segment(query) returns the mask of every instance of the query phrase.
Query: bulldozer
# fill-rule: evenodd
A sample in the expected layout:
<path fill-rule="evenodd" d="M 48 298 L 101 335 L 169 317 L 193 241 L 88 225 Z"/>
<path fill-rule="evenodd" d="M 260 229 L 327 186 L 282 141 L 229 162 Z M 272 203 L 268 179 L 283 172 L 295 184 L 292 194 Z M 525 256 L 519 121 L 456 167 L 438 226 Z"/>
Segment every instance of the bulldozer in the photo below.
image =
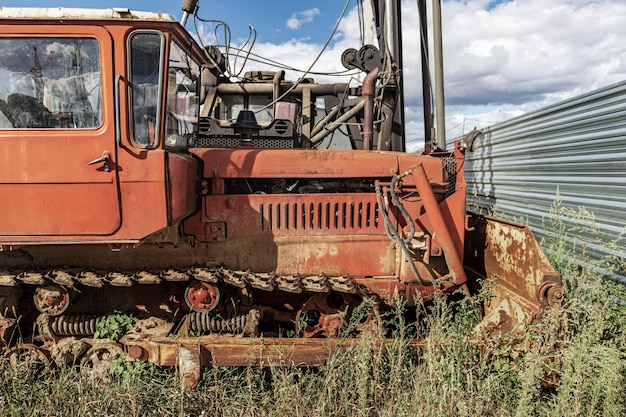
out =
<path fill-rule="evenodd" d="M 492 298 L 484 306 L 481 328 L 487 332 L 511 331 L 535 319 L 545 308 L 559 303 L 561 280 L 527 227 L 467 211 L 464 163 L 469 140 L 456 140 L 450 148 L 433 136 L 431 98 L 425 94 L 425 144 L 423 153 L 406 153 L 399 1 L 382 0 L 369 3 L 379 46 L 364 44 L 345 51 L 340 59 L 362 82 L 316 83 L 306 71 L 298 80 L 286 80 L 285 70 L 250 70 L 238 78 L 230 72 L 229 55 L 214 45 L 205 45 L 185 28 L 188 17 L 199 18 L 198 3 L 185 0 L 181 22 L 168 15 L 124 9 L 0 8 L 0 311 L 0 346 L 11 360 L 27 357 L 48 364 L 77 363 L 94 369 L 120 356 L 179 368 L 184 388 L 193 389 L 204 365 L 322 364 L 365 300 L 370 300 L 366 310 L 350 328 L 350 337 L 377 330 L 386 338 L 379 314 L 402 301 L 409 309 L 440 295 L 474 291 L 483 283 L 494 282 Z M 424 80 L 429 80 L 427 48 L 422 50 Z M 420 21 L 425 25 L 425 3 L 419 0 Z"/>

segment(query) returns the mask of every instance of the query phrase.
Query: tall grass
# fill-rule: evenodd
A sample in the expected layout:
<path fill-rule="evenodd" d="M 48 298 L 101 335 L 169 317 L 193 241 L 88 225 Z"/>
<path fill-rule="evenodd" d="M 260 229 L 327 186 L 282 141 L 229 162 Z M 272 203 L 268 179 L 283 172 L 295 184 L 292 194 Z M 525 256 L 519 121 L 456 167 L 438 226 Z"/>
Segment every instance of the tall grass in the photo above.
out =
<path fill-rule="evenodd" d="M 401 306 L 383 318 L 396 337 L 393 344 L 384 344 L 373 334 L 365 334 L 356 345 L 341 350 L 332 356 L 324 367 L 317 369 L 280 367 L 246 368 L 207 368 L 196 392 L 182 392 L 174 369 L 163 369 L 144 363 L 121 366 L 118 378 L 106 383 L 83 375 L 74 367 L 45 371 L 34 369 L 15 369 L 0 359 L 0 415 L 5 416 L 393 416 L 626 416 L 626 308 L 614 302 L 615 296 L 625 300 L 623 287 L 597 277 L 595 265 L 583 266 L 557 241 L 545 243 L 552 246 L 551 255 L 564 278 L 565 294 L 562 308 L 547 310 L 539 321 L 526 329 L 522 349 L 507 343 L 506 336 L 481 345 L 472 342 L 472 331 L 477 321 L 475 310 L 483 295 L 453 301 L 443 298 L 419 307 L 417 324 L 407 322 Z M 410 348 L 409 343 L 414 336 L 428 341 L 419 351 Z"/>

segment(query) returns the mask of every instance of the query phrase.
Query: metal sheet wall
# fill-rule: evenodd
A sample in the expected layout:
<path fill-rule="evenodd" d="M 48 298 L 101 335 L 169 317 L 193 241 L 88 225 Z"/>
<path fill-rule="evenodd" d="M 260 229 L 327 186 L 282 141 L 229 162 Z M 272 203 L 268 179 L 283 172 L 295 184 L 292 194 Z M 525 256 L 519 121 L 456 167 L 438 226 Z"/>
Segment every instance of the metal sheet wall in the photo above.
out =
<path fill-rule="evenodd" d="M 626 283 L 626 136 L 626 82 L 622 82 L 556 104 L 484 129 L 474 144 L 475 151 L 466 156 L 466 178 L 468 185 L 469 208 L 486 214 L 494 209 L 498 216 L 526 221 L 538 237 L 556 237 L 552 225 L 553 220 L 562 221 L 566 233 L 557 233 L 559 239 L 566 239 L 566 243 L 577 250 L 580 263 L 589 258 L 595 260 L 613 258 L 613 262 L 601 272 L 610 278 Z M 585 210 L 592 213 L 597 230 L 585 226 L 579 217 Z M 560 198 L 560 216 L 551 215 L 551 209 Z"/>

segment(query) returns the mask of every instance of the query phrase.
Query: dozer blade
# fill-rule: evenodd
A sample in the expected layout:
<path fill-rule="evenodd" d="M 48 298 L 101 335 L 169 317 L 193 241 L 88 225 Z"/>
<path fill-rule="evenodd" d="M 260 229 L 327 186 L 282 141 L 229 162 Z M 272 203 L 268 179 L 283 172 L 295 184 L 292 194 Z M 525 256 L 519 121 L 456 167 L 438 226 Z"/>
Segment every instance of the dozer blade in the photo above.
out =
<path fill-rule="evenodd" d="M 484 305 L 484 318 L 476 330 L 483 334 L 494 334 L 494 332 L 516 332 L 522 325 L 532 322 L 545 307 L 559 305 L 562 294 L 560 275 L 551 264 L 528 226 L 476 214 L 469 214 L 464 259 L 464 265 L 468 275 L 474 278 L 473 283 L 480 279 L 484 280 L 483 287 L 487 286 L 490 298 Z"/>

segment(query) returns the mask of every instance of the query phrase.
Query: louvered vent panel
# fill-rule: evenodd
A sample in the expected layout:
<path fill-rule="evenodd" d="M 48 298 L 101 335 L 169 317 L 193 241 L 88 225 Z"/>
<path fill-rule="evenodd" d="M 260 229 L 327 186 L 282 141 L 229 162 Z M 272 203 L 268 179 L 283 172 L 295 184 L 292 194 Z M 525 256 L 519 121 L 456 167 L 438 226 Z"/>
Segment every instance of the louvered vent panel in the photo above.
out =
<path fill-rule="evenodd" d="M 378 230 L 383 221 L 379 217 L 378 204 L 374 201 L 356 201 L 294 201 L 286 203 L 262 203 L 259 208 L 262 230 L 277 233 L 282 233 L 323 230 L 323 231 L 334 230 L 340 232 L 346 232 L 365 229 Z"/>

